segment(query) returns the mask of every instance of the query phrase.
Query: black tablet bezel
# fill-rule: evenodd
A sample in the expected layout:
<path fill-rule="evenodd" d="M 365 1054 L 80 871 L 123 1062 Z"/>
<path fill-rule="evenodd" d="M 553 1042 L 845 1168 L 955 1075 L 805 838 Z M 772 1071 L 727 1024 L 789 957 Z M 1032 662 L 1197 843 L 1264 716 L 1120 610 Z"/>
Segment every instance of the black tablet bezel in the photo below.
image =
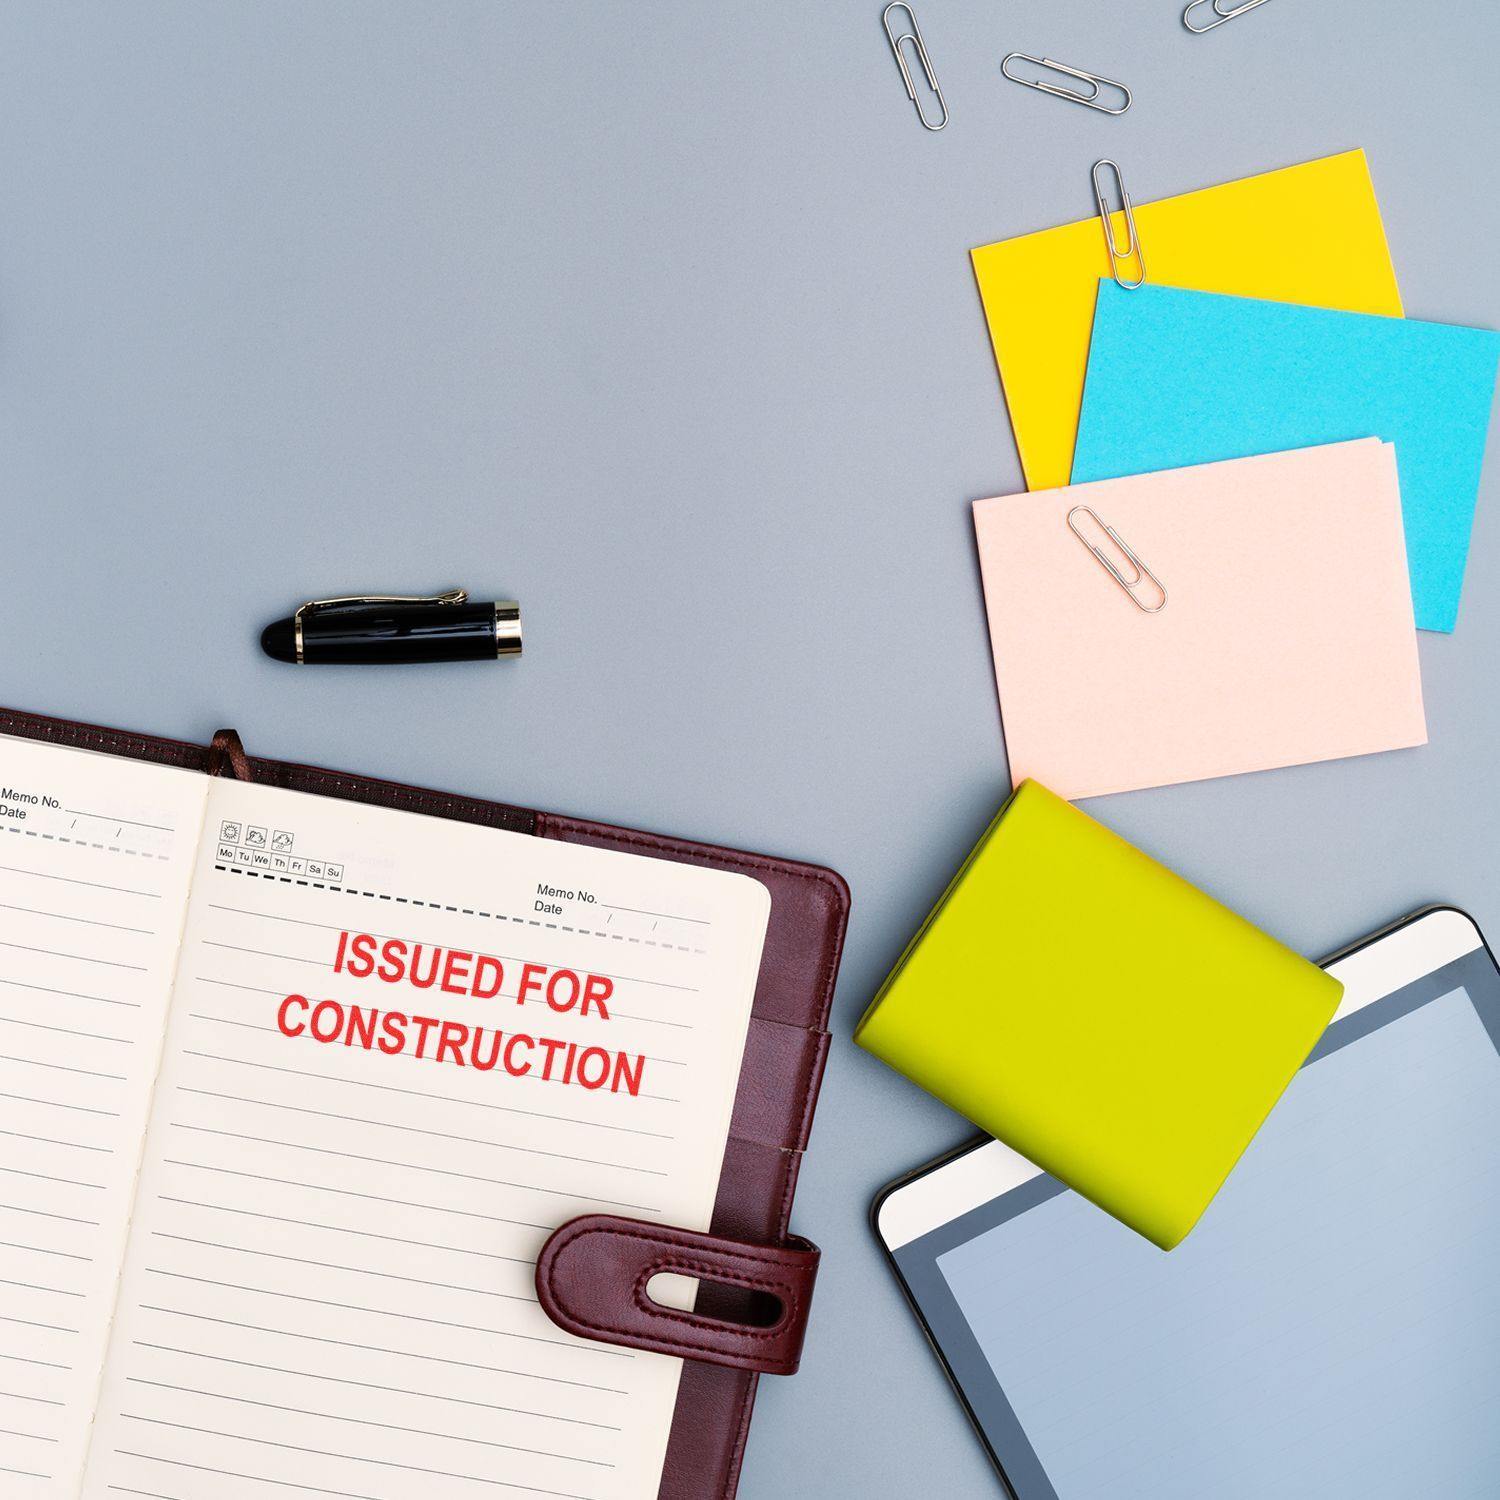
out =
<path fill-rule="evenodd" d="M 881 1208 L 894 1193 L 992 1143 L 980 1136 L 887 1184 L 873 1200 L 870 1219 L 902 1290 L 999 1477 L 1014 1500 L 1061 1500 L 937 1265 L 938 1257 L 1066 1190 L 1064 1183 L 1040 1173 L 894 1250 L 885 1240 L 878 1225 Z M 1500 966 L 1473 917 L 1455 906 L 1433 905 L 1403 916 L 1323 960 L 1323 967 L 1342 961 L 1441 911 L 1461 915 L 1479 936 L 1478 946 L 1332 1023 L 1303 1066 L 1307 1066 L 1438 997 L 1432 980 L 1452 968 L 1469 965 L 1479 956 L 1499 975 Z M 1500 1005 L 1474 1006 L 1496 1049 L 1500 1053 Z M 983 1396 L 989 1420 L 976 1408 L 975 1398 Z M 1006 1452 L 1005 1460 L 992 1437 L 992 1429 Z"/>

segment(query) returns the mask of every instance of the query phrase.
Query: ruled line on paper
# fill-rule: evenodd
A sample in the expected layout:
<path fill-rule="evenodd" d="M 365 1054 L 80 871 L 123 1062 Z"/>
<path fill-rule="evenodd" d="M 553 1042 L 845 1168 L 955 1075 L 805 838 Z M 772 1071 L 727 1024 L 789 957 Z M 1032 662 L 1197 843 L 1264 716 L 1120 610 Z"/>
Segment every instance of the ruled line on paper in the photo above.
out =
<path fill-rule="evenodd" d="M 88 1262 L 92 1263 L 94 1257 L 58 1250 L 54 1248 L 35 1246 L 21 1243 L 0 1240 L 0 1247 L 13 1249 L 55 1257 Z"/>
<path fill-rule="evenodd" d="M 72 1149 L 79 1149 L 104 1154 L 114 1154 L 114 1148 L 63 1140 L 58 1138 L 37 1136 L 21 1132 L 0 1129 L 0 1135 Z"/>
<path fill-rule="evenodd" d="M 118 1045 L 135 1046 L 135 1041 L 131 1038 L 122 1038 L 106 1034 L 94 1033 L 78 1029 L 61 1027 L 0 1015 L 0 1024 L 6 1024 L 91 1040 L 96 1040 Z"/>
<path fill-rule="evenodd" d="M 15 988 L 20 988 L 42 993 L 135 1009 L 141 1009 L 140 1002 L 135 1002 L 57 988 L 43 986 L 10 978 L 0 978 L 0 983 Z"/>
<path fill-rule="evenodd" d="M 0 1098 L 5 1098 L 21 1102 L 65 1109 L 119 1119 L 119 1112 L 99 1109 L 55 1100 L 4 1093 L 0 1093 Z M 120 1075 L 99 1074 L 91 1075 L 113 1079 L 120 1078 Z M 42 1067 L 57 1066 L 46 1064 L 34 1064 Z M 0 1059 L 16 1061 L 31 1061 L 22 1059 Z M 86 1070 L 66 1070 L 82 1072 Z"/>
<path fill-rule="evenodd" d="M 42 1068 L 48 1070 L 104 1079 L 114 1082 L 128 1082 L 127 1075 L 82 1068 L 7 1054 L 0 1054 L 0 1063 L 14 1063 L 20 1065 Z M 86 1112 L 110 1113 L 105 1111 L 96 1111 L 90 1110 Z M 72 1108 L 85 1108 L 81 1106 L 67 1105 Z M 58 1102 L 49 1100 L 29 1102 Z"/>
<path fill-rule="evenodd" d="M 382 1166 L 402 1168 L 429 1175 L 444 1176 L 496 1186 L 508 1187 L 612 1207 L 629 1209 L 639 1212 L 659 1213 L 660 1209 L 654 1206 L 580 1194 L 567 1190 L 495 1178 L 417 1163 L 405 1162 L 316 1146 L 184 1123 L 180 1121 L 168 1121 L 169 1127 L 204 1134 L 310 1153 L 338 1157 Z"/>
<path fill-rule="evenodd" d="M 252 985 L 206 976 L 195 976 L 197 981 L 224 988 L 273 997 L 284 997 L 288 992 L 285 987 L 276 988 Z M 611 1003 L 610 1020 L 628 1020 L 640 1023 L 666 1026 L 676 1030 L 691 1031 L 695 1028 L 693 1023 L 676 1021 L 621 1011 Z M 519 1003 L 531 1006 L 546 1006 L 545 998 L 531 995 Z M 490 998 L 516 1001 L 516 995 L 502 990 Z M 651 1060 L 681 1065 L 676 1059 L 655 1058 Z"/>
<path fill-rule="evenodd" d="M 150 1303 L 141 1303 L 143 1310 L 288 1338 L 439 1364 L 552 1384 L 558 1384 L 614 1395 L 628 1395 L 626 1390 L 578 1380 L 542 1374 L 535 1371 L 511 1369 L 413 1351 L 336 1339 L 283 1329 L 262 1326 Z"/>
<path fill-rule="evenodd" d="M 155 932 L 151 929 L 109 922 L 68 913 L 27 907 L 8 903 L 0 902 L 0 909 L 49 918 L 76 924 L 103 928 L 135 935 L 156 936 Z"/>
<path fill-rule="evenodd" d="M 352 1236 L 483 1258 L 516 1263 L 529 1266 L 535 1263 L 530 1259 L 454 1245 L 446 1245 L 358 1229 L 348 1226 L 333 1225 L 221 1204 L 212 1204 L 163 1194 L 158 1196 L 158 1201 L 254 1218 Z"/>
<path fill-rule="evenodd" d="M 304 1182 L 176 1158 L 166 1158 L 166 1163 L 216 1174 L 242 1177 L 284 1186 L 297 1187 L 397 1206 L 414 1208 L 481 1220 L 549 1231 L 554 1226 L 432 1204 L 427 1204 L 363 1193 L 330 1185 Z"/>
<path fill-rule="evenodd" d="M 78 1298 L 84 1297 L 83 1293 L 75 1290 L 54 1287 L 42 1284 L 37 1284 L 6 1278 L 0 1278 L 0 1286 L 10 1286 L 36 1292 L 47 1294 Z M 8 1394 L 0 1391 L 0 1396 Z M 33 1399 L 23 1397 L 17 1399 Z"/>
<path fill-rule="evenodd" d="M 34 1281 L 13 1281 L 8 1277 L 0 1277 L 0 1287 L 15 1287 L 22 1292 L 39 1292 L 55 1298 L 83 1298 L 84 1292 L 72 1292 L 64 1287 L 44 1287 Z M 31 1400 L 27 1396 L 20 1400 Z M 1 1390 L 0 1395 L 6 1395 Z"/>
<path fill-rule="evenodd" d="M 460 1473 L 372 1458 L 364 1455 L 344 1453 L 266 1439 L 147 1417 L 132 1412 L 121 1412 L 122 1419 L 145 1422 L 150 1424 L 323 1457 L 329 1457 L 440 1477 L 465 1480 L 552 1497 L 562 1500 L 592 1500 L 578 1493 L 553 1490 L 477 1475 Z"/>
<path fill-rule="evenodd" d="M 289 1037 L 275 1026 L 267 1025 L 195 1011 L 189 1014 L 195 1019 L 276 1036 L 288 1041 L 318 1043 L 310 1034 L 305 1032 Z M 547 1078 L 536 1072 L 522 1074 L 506 1074 L 511 1081 L 545 1084 L 561 1087 L 570 1086 L 560 1077 Z M 420 1056 L 413 1052 L 405 1051 L 384 1055 L 395 1059 L 420 1064 L 437 1064 L 436 1055 Z M 678 1097 L 642 1092 L 630 1097 L 671 1104 L 681 1104 Z"/>
<path fill-rule="evenodd" d="M 198 974 L 195 981 L 226 988 L 275 997 L 284 997 L 287 990 L 246 984 Z M 660 1025 L 679 1030 L 690 1031 L 694 1029 L 693 1023 L 646 1016 L 636 1013 L 624 1012 L 612 1005 L 610 1012 L 611 1019 L 629 1020 L 644 1024 Z M 530 1005 L 546 1005 L 543 998 L 532 996 L 523 1003 Z M 514 995 L 506 996 L 501 997 L 514 1000 Z"/>
<path fill-rule="evenodd" d="M 465 1406 L 613 1432 L 622 1430 L 617 1426 L 564 1415 L 440 1394 L 435 1392 L 355 1380 L 349 1378 L 231 1358 L 206 1352 L 134 1340 L 137 1347 L 277 1374 Z M 593 1386 L 587 1388 L 604 1391 L 610 1388 Z M 580 1382 L 559 1382 L 576 1386 Z"/>
<path fill-rule="evenodd" d="M 79 879 L 75 877 L 64 876 L 18 867 L 0 865 L 0 872 L 15 874 L 65 883 L 121 894 L 156 900 L 162 899 L 161 893 L 141 890 Z"/>
<path fill-rule="evenodd" d="M 549 1158 L 656 1176 L 667 1176 L 665 1171 L 624 1163 L 607 1161 L 506 1142 L 470 1137 L 387 1121 L 355 1116 L 296 1105 L 178 1085 L 178 1093 L 209 1097 L 261 1107 L 278 1109 L 365 1126 L 396 1130 L 425 1137 L 518 1152 Z"/>
<path fill-rule="evenodd" d="M 411 1435 L 499 1449 L 603 1468 L 615 1468 L 610 1462 L 516 1444 L 434 1431 L 310 1409 L 256 1400 L 201 1388 L 183 1386 L 131 1376 L 125 1382 L 280 1412 L 374 1428 Z"/>
<path fill-rule="evenodd" d="M 91 964 L 142 973 L 147 971 L 149 966 L 55 950 L 0 939 L 0 947 L 77 962 Z"/>
<path fill-rule="evenodd" d="M 236 945 L 216 940 L 202 939 L 203 946 L 218 948 L 249 955 L 276 959 L 282 961 L 303 963 L 331 969 L 333 964 L 330 960 L 291 954 L 283 954 Z"/>
<path fill-rule="evenodd" d="M 49 1218 L 91 1227 L 98 1227 L 98 1221 L 67 1216 L 12 1204 L 0 1203 L 0 1210 L 16 1212 L 41 1217 Z"/>
<path fill-rule="evenodd" d="M 145 1266 L 146 1273 L 233 1290 L 311 1304 L 331 1307 L 442 1327 L 456 1328 L 489 1335 L 551 1345 L 578 1353 L 587 1353 L 619 1358 L 634 1358 L 631 1353 L 599 1344 L 574 1340 L 570 1342 L 521 1333 L 511 1330 L 481 1327 L 469 1323 L 425 1317 L 420 1315 L 321 1298 L 196 1276 L 152 1266 Z"/>
<path fill-rule="evenodd" d="M 224 1477 L 237 1478 L 305 1492 L 339 1497 L 343 1500 L 382 1500 L 365 1494 L 314 1486 L 222 1469 L 125 1449 L 115 1448 L 114 1452 L 120 1456 L 169 1465 Z M 142 1495 L 152 1493 L 136 1490 L 127 1490 L 123 1487 L 111 1484 L 109 1488 Z M 153 1495 L 153 1500 L 163 1499 Z"/>
<path fill-rule="evenodd" d="M 276 998 L 284 998 L 288 993 L 286 989 L 251 985 L 197 975 L 197 981 L 221 987 Z M 485 1000 L 503 1000 L 525 1005 L 548 1007 L 545 999 L 539 996 L 532 996 L 519 1001 L 517 993 L 502 989 L 492 996 L 486 995 Z M 684 1060 L 641 1053 L 631 1048 L 632 1053 L 653 1062 L 669 1066 L 680 1067 L 688 1065 Z M 652 1019 L 631 1015 L 612 1008 L 608 1019 L 648 1020 Z M 691 1023 L 671 1023 L 687 1031 L 692 1029 Z M 561 1016 L 569 1013 L 548 1009 L 551 1015 Z"/>
<path fill-rule="evenodd" d="M 81 1331 L 74 1328 L 21 1318 L 11 1315 L 0 1314 L 0 1322 L 5 1322 L 57 1332 L 69 1335 L 76 1335 Z"/>
<path fill-rule="evenodd" d="M 470 1286 L 440 1282 L 363 1267 L 319 1261 L 308 1258 L 196 1238 L 153 1229 L 152 1237 L 209 1248 L 357 1275 L 363 1275 L 473 1295 L 535 1304 L 535 1297 Z"/>
<path fill-rule="evenodd" d="M 557 1115 L 516 1106 L 435 1093 L 323 1073 L 191 1050 L 184 1055 L 326 1082 L 377 1090 L 450 1104 L 464 1105 L 526 1116 L 550 1121 L 584 1126 L 672 1141 L 677 1137 L 665 1133 L 600 1122 L 580 1117 Z"/>
<path fill-rule="evenodd" d="M 106 1185 L 67 1178 L 49 1174 L 33 1172 L 0 1165 L 0 1171 L 12 1175 L 41 1180 L 92 1190 L 103 1191 Z"/>
<path fill-rule="evenodd" d="M 602 909 L 623 912 L 666 920 L 675 920 L 697 925 L 712 925 L 707 919 L 692 917 L 676 913 L 658 912 L 600 902 Z"/>
<path fill-rule="evenodd" d="M 84 817 L 121 825 L 146 828 L 155 831 L 170 833 L 175 831 L 171 826 L 129 819 L 107 814 L 100 814 L 73 808 L 65 808 L 61 810 L 70 816 Z"/>

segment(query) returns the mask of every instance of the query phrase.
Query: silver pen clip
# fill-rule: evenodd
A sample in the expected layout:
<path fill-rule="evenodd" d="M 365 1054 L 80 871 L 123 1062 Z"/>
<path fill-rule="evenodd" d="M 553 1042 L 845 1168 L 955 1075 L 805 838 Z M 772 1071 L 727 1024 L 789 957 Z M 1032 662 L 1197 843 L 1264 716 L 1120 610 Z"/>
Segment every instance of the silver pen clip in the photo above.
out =
<path fill-rule="evenodd" d="M 324 609 L 345 605 L 426 604 L 458 605 L 468 602 L 469 595 L 466 589 L 458 588 L 431 595 L 368 595 L 340 596 L 308 601 L 299 606 L 293 616 L 296 663 L 304 665 L 304 618 Z"/>
<path fill-rule="evenodd" d="M 1140 611 L 1150 614 L 1159 613 L 1167 604 L 1167 592 L 1165 587 L 1114 529 L 1102 520 L 1091 507 L 1077 505 L 1067 513 L 1067 526 L 1114 580 Z M 1118 549 L 1133 571 L 1134 577 L 1127 578 L 1117 562 L 1083 532 L 1074 520 L 1079 515 L 1088 516 Z M 1148 580 L 1160 596 L 1159 602 L 1152 604 L 1144 603 L 1136 590 Z"/>

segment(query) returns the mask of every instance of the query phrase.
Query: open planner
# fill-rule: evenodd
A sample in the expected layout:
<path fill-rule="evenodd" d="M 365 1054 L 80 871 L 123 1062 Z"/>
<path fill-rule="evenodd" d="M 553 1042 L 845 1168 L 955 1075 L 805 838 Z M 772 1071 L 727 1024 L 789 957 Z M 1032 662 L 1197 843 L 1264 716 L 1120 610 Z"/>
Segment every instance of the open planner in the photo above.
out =
<path fill-rule="evenodd" d="M 753 1171 L 732 1173 L 743 1129 L 736 1085 L 766 1049 L 752 1020 L 777 879 L 816 871 L 765 861 L 769 880 L 705 849 L 645 850 L 633 835 L 477 803 L 261 762 L 236 754 L 239 775 L 205 775 L 196 747 L 109 737 L 3 714 L 0 721 L 0 927 L 0 1492 L 26 1500 L 323 1497 L 547 1496 L 599 1500 L 670 1493 L 669 1449 L 679 1398 L 710 1401 L 677 1358 L 570 1336 L 538 1306 L 533 1265 L 549 1233 L 580 1214 L 604 1213 L 702 1232 L 724 1218 L 724 1199 L 769 1197 Z M 708 1369 L 736 1436 L 714 1460 L 732 1494 L 754 1376 Z M 796 1070 L 786 1107 L 808 1115 L 827 1040 L 811 998 Z M 794 1164 L 764 1214 L 745 1202 L 727 1229 L 773 1237 L 784 1231 Z M 843 906 L 835 899 L 819 937 L 837 958 Z M 707 1406 L 689 1426 L 717 1432 Z"/>

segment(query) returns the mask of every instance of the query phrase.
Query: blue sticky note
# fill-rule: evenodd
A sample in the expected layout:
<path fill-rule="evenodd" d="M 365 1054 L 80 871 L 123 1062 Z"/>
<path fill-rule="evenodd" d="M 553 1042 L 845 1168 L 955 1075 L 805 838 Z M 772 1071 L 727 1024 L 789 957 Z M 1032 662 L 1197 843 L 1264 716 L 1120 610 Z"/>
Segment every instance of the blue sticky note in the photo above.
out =
<path fill-rule="evenodd" d="M 1077 483 L 1374 436 L 1395 444 L 1417 628 L 1451 632 L 1456 620 L 1500 355 L 1500 334 L 1486 330 L 1290 305 L 1149 285 L 1130 292 L 1107 280 L 1100 285 L 1072 475 Z"/>

